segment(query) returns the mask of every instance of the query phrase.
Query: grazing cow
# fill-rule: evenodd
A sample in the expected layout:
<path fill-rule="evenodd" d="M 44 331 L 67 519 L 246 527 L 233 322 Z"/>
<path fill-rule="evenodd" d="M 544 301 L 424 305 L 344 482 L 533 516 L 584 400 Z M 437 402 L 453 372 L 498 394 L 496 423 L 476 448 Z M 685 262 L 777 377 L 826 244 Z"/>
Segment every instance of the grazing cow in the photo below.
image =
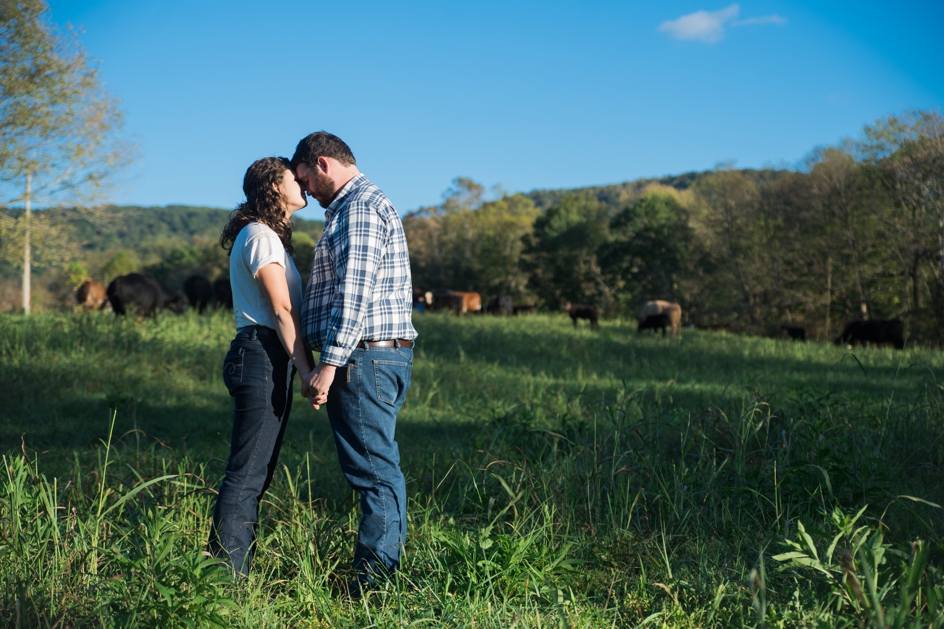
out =
<path fill-rule="evenodd" d="M 798 341 L 806 341 L 806 332 L 805 328 L 801 327 L 781 326 L 778 332 L 778 335 L 784 337 L 788 337 L 793 340 Z"/>
<path fill-rule="evenodd" d="M 233 298 L 231 284 L 229 278 L 219 278 L 213 282 L 213 293 L 218 307 L 221 308 L 233 309 Z"/>
<path fill-rule="evenodd" d="M 654 334 L 658 335 L 658 329 L 661 328 L 663 337 L 665 337 L 667 327 L 671 329 L 672 325 L 671 318 L 669 314 L 665 312 L 662 313 L 648 316 L 645 320 L 639 323 L 637 333 L 641 333 L 644 329 L 652 329 Z"/>
<path fill-rule="evenodd" d="M 514 309 L 512 297 L 508 295 L 495 294 L 486 309 L 489 314 L 493 314 L 503 316 L 510 316 L 514 314 Z"/>
<path fill-rule="evenodd" d="M 479 293 L 444 290 L 437 290 L 432 292 L 428 291 L 425 294 L 427 308 L 432 311 L 447 311 L 459 315 L 469 312 L 477 313 L 481 311 L 481 298 Z"/>
<path fill-rule="evenodd" d="M 167 309 L 179 314 L 186 309 L 186 298 L 181 293 L 167 289 L 153 278 L 134 273 L 128 275 L 116 277 L 109 285 L 107 289 L 108 298 L 111 303 L 116 315 L 123 315 L 133 308 L 136 313 L 144 317 L 148 317 L 159 311 Z"/>
<path fill-rule="evenodd" d="M 833 341 L 837 345 L 854 345 L 860 343 L 864 345 L 870 343 L 878 346 L 890 343 L 897 349 L 904 349 L 904 329 L 902 320 L 882 320 L 854 321 L 847 323 L 842 333 Z"/>
<path fill-rule="evenodd" d="M 183 288 L 191 307 L 197 309 L 198 313 L 202 314 L 213 299 L 213 292 L 211 284 L 205 277 L 197 275 L 188 277 L 184 282 Z"/>
<path fill-rule="evenodd" d="M 637 322 L 641 324 L 650 316 L 657 315 L 664 313 L 669 315 L 673 337 L 678 336 L 681 328 L 681 307 L 677 303 L 660 300 L 655 300 L 646 302 L 639 317 L 637 317 Z"/>
<path fill-rule="evenodd" d="M 481 313 L 482 309 L 482 302 L 480 294 L 476 292 L 470 292 L 454 291 L 456 295 L 459 295 L 462 299 L 461 313 Z"/>
<path fill-rule="evenodd" d="M 564 308 L 568 313 L 572 321 L 575 328 L 577 327 L 577 319 L 582 318 L 588 320 L 592 329 L 598 329 L 598 312 L 596 307 L 591 305 L 573 304 L 570 302 L 566 302 Z"/>
<path fill-rule="evenodd" d="M 79 287 L 76 293 L 77 302 L 86 310 L 100 310 L 105 308 L 108 303 L 106 287 L 99 282 L 94 280 L 85 280 Z"/>
<path fill-rule="evenodd" d="M 535 311 L 535 305 L 524 305 L 520 306 L 513 306 L 513 315 L 516 316 L 520 315 L 533 314 Z"/>

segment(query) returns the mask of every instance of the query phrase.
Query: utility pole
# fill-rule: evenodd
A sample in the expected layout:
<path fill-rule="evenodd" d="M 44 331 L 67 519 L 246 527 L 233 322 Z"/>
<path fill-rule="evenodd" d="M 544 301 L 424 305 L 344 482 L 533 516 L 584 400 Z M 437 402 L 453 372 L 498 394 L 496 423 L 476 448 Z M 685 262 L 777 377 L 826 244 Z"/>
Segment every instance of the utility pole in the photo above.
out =
<path fill-rule="evenodd" d="M 22 289 L 23 297 L 23 308 L 25 316 L 30 314 L 31 294 L 31 185 L 31 173 L 27 169 L 26 176 L 25 213 L 24 217 L 26 221 L 24 256 L 23 285 Z"/>

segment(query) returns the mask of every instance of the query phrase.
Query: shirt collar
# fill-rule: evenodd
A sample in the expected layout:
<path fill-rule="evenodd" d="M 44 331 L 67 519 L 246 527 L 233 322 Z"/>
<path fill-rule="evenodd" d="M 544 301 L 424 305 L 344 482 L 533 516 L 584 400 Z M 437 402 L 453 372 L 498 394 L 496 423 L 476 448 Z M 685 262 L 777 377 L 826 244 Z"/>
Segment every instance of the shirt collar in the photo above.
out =
<path fill-rule="evenodd" d="M 348 195 L 357 187 L 367 181 L 364 173 L 358 173 L 341 188 L 336 195 L 325 211 L 325 220 L 328 221 L 342 204 Z"/>

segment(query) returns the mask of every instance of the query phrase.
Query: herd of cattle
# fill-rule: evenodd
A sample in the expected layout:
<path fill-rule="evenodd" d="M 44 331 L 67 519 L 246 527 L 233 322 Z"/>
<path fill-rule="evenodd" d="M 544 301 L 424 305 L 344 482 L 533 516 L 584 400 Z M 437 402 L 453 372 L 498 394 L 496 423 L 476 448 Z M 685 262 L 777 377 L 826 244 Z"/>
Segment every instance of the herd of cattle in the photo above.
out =
<path fill-rule="evenodd" d="M 132 310 L 140 316 L 147 317 L 164 310 L 182 314 L 188 305 L 202 314 L 210 306 L 233 309 L 231 282 L 225 277 L 212 282 L 198 274 L 187 278 L 183 283 L 184 292 L 170 290 L 153 277 L 132 273 L 115 278 L 107 287 L 94 280 L 86 280 L 76 292 L 78 304 L 88 310 L 112 309 L 119 316 Z M 421 312 L 449 312 L 457 315 L 483 313 L 505 316 L 513 316 L 534 313 L 534 305 L 515 306 L 510 295 L 495 295 L 484 307 L 480 293 L 447 290 L 425 291 L 413 289 L 413 307 Z M 904 326 L 900 320 L 850 321 L 834 341 L 836 345 L 866 345 L 904 347 Z M 662 300 L 646 301 L 637 319 L 639 334 L 648 329 L 666 336 L 667 328 L 674 338 L 681 332 L 681 308 L 679 304 Z M 599 329 L 599 314 L 596 306 L 566 302 L 564 308 L 576 328 L 579 318 L 588 321 L 591 329 Z M 781 326 L 772 336 L 806 341 L 806 331 L 803 327 Z M 697 328 L 713 331 L 732 331 L 731 324 L 714 324 Z"/>
<path fill-rule="evenodd" d="M 170 290 L 152 277 L 134 273 L 120 276 L 111 281 L 107 287 L 94 280 L 87 280 L 81 284 L 76 293 L 77 303 L 87 310 L 98 310 L 111 309 L 118 315 L 124 315 L 133 310 L 139 316 L 148 317 L 165 310 L 179 314 L 185 311 L 188 304 L 202 314 L 209 305 L 215 303 L 217 307 L 233 309 L 231 285 L 229 279 L 221 278 L 212 283 L 202 276 L 191 276 L 184 281 L 184 292 Z"/>

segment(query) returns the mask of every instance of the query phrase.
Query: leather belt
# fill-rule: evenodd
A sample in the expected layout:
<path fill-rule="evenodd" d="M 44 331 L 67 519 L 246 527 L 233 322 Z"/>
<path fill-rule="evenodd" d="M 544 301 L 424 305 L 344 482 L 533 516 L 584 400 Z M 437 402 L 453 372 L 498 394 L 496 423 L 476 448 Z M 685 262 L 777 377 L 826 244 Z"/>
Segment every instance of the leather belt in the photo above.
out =
<path fill-rule="evenodd" d="M 365 349 L 371 347 L 393 347 L 397 346 L 407 348 L 412 348 L 413 342 L 405 339 L 397 339 L 395 340 L 389 340 L 371 341 L 365 340 L 358 343 L 358 345 L 364 347 Z"/>

